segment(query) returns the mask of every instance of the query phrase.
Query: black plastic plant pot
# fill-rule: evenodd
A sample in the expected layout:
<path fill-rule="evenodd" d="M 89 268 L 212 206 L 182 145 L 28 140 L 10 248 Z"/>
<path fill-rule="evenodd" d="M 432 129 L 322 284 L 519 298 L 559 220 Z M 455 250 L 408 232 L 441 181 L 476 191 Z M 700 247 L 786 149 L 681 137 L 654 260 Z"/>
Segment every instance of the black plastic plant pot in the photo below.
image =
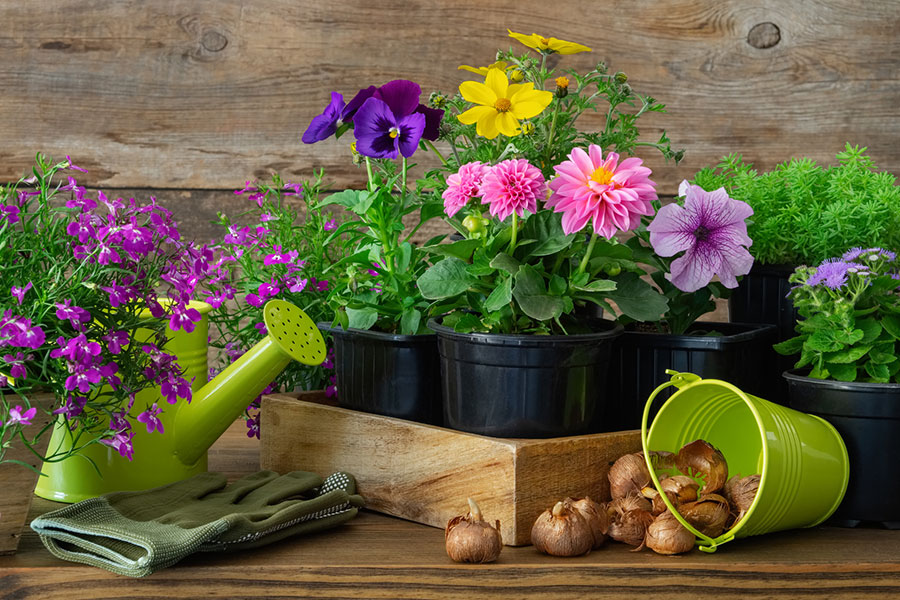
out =
<path fill-rule="evenodd" d="M 717 379 L 733 384 L 743 391 L 768 400 L 778 381 L 763 375 L 772 372 L 770 352 L 777 331 L 774 325 L 735 323 L 697 322 L 683 335 L 635 331 L 626 331 L 616 340 L 612 365 L 609 375 L 616 403 L 607 404 L 607 412 L 601 416 L 603 431 L 639 429 L 646 401 L 657 386 L 670 380 L 667 369 L 697 374 L 706 379 Z M 664 403 L 658 400 L 654 403 L 648 422 L 652 422 L 656 412 Z M 674 393 L 674 387 L 662 391 L 658 398 L 663 401 Z"/>
<path fill-rule="evenodd" d="M 900 401 L 900 384 L 887 384 L 822 380 L 806 377 L 802 371 L 792 370 L 782 374 L 788 383 L 790 408 L 818 416 L 832 424 L 841 436 L 846 446 L 850 465 L 850 479 L 843 501 L 827 524 L 846 527 L 877 524 L 890 529 L 900 529 Z"/>
<path fill-rule="evenodd" d="M 621 325 L 601 318 L 586 321 L 591 333 L 562 336 L 459 333 L 432 320 L 428 326 L 437 333 L 443 383 L 444 426 L 461 431 L 502 438 L 546 438 L 578 435 L 592 432 L 595 415 L 611 397 L 607 392 L 607 372 L 614 339 L 623 332 Z"/>
<path fill-rule="evenodd" d="M 775 343 L 790 339 L 796 335 L 795 326 L 799 316 L 788 295 L 792 286 L 787 280 L 794 270 L 794 266 L 782 264 L 764 265 L 755 262 L 749 273 L 743 277 L 729 299 L 729 317 L 732 322 L 774 324 L 777 329 Z M 770 355 L 768 360 L 772 366 L 772 371 L 764 376 L 777 382 L 774 386 L 770 400 L 782 404 L 787 404 L 787 384 L 780 374 L 792 368 L 798 357 L 780 355 L 771 347 L 764 351 Z"/>
<path fill-rule="evenodd" d="M 345 329 L 325 323 L 318 323 L 320 329 L 331 334 L 334 346 L 336 379 L 339 406 L 351 409 L 435 425 L 442 424 L 440 369 L 436 335 L 400 335 L 367 330 Z"/>

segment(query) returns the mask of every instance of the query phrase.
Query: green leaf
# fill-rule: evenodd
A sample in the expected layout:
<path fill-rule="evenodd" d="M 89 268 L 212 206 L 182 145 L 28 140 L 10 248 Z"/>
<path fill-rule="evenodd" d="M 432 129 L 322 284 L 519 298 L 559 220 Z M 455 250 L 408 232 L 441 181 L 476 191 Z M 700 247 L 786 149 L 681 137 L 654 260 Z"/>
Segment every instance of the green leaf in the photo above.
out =
<path fill-rule="evenodd" d="M 502 283 L 495 288 L 487 298 L 484 305 L 484 309 L 489 312 L 493 312 L 499 310 L 504 306 L 510 303 L 512 299 L 512 289 L 513 277 L 509 276 Z"/>
<path fill-rule="evenodd" d="M 834 331 L 822 329 L 814 332 L 807 341 L 807 347 L 818 352 L 830 352 L 839 350 L 844 346 L 835 339 Z"/>
<path fill-rule="evenodd" d="M 478 281 L 466 272 L 466 263 L 454 257 L 449 257 L 438 262 L 423 273 L 417 280 L 417 284 L 423 296 L 428 299 L 439 299 L 448 298 L 463 293 Z"/>
<path fill-rule="evenodd" d="M 869 361 L 878 364 L 889 364 L 897 360 L 897 356 L 889 352 L 881 350 L 877 347 L 869 352 Z"/>
<path fill-rule="evenodd" d="M 371 207 L 376 195 L 364 190 L 348 190 L 350 189 L 330 195 L 320 203 L 320 207 L 334 204 L 342 206 L 355 213 L 362 215 Z"/>
<path fill-rule="evenodd" d="M 567 289 L 567 284 L 566 280 L 557 274 L 553 274 L 550 279 L 548 288 L 551 295 L 560 296 L 564 295 Z"/>
<path fill-rule="evenodd" d="M 426 246 L 421 249 L 427 253 L 455 257 L 465 261 L 469 261 L 473 253 L 481 244 L 481 240 L 471 239 L 465 239 L 451 243 Z"/>
<path fill-rule="evenodd" d="M 854 329 L 850 331 L 838 330 L 833 332 L 834 338 L 837 342 L 846 345 L 852 345 L 858 343 L 865 335 L 862 329 Z"/>
<path fill-rule="evenodd" d="M 826 368 L 831 376 L 835 379 L 848 382 L 855 381 L 857 376 L 857 368 L 855 364 L 838 364 L 826 363 Z"/>
<path fill-rule="evenodd" d="M 377 320 L 378 316 L 376 309 L 368 307 L 360 309 L 355 309 L 347 307 L 346 310 L 348 318 L 348 327 L 357 329 L 368 330 L 374 325 Z"/>
<path fill-rule="evenodd" d="M 854 363 L 868 353 L 872 346 L 855 346 L 835 352 L 827 353 L 824 356 L 824 360 L 831 364 L 845 364 Z"/>
<path fill-rule="evenodd" d="M 864 336 L 860 339 L 860 343 L 865 344 L 871 344 L 879 337 L 882 331 L 882 327 L 880 323 L 873 318 L 869 317 L 856 322 L 856 327 L 864 332 Z"/>
<path fill-rule="evenodd" d="M 886 364 L 879 364 L 868 361 L 865 366 L 866 371 L 875 382 L 886 383 L 889 381 L 891 374 L 889 368 Z"/>
<path fill-rule="evenodd" d="M 464 313 L 456 320 L 452 326 L 456 332 L 461 332 L 468 333 L 468 332 L 484 330 L 484 326 L 476 315 L 469 313 Z"/>
<path fill-rule="evenodd" d="M 489 263 L 491 267 L 505 271 L 514 276 L 518 271 L 521 263 L 510 255 L 500 252 Z"/>
<path fill-rule="evenodd" d="M 558 317 L 562 314 L 564 303 L 560 297 L 548 295 L 545 285 L 544 280 L 540 273 L 530 265 L 523 265 L 514 277 L 515 285 L 512 292 L 520 307 L 525 314 L 536 320 L 543 321 Z"/>
<path fill-rule="evenodd" d="M 412 245 L 408 242 L 402 242 L 399 247 L 400 254 L 397 258 L 397 272 L 402 273 L 406 272 L 409 266 L 413 250 Z"/>
<path fill-rule="evenodd" d="M 567 235 L 563 232 L 561 221 L 561 213 L 543 211 L 529 217 L 522 229 L 522 240 L 530 239 L 535 240 L 535 244 L 528 249 L 528 255 L 533 256 L 546 256 L 557 252 L 569 246 L 576 233 Z"/>
<path fill-rule="evenodd" d="M 419 223 L 420 225 L 432 219 L 444 215 L 444 206 L 442 202 L 427 202 L 429 203 L 422 204 L 418 211 L 420 216 Z"/>
<path fill-rule="evenodd" d="M 582 286 L 572 286 L 576 289 L 589 292 L 604 292 L 616 290 L 617 286 L 616 282 L 610 279 L 599 279 Z"/>
<path fill-rule="evenodd" d="M 888 333 L 896 339 L 900 339 L 900 318 L 895 315 L 887 314 L 881 318 L 881 324 Z"/>
<path fill-rule="evenodd" d="M 781 342 L 774 345 L 773 348 L 777 353 L 788 356 L 799 353 L 803 348 L 803 344 L 805 340 L 805 336 L 797 336 Z"/>
<path fill-rule="evenodd" d="M 364 265 L 371 266 L 371 249 L 365 249 L 352 254 L 354 255 L 347 256 L 325 268 L 324 272 L 328 272 L 340 266 L 351 263 L 363 264 Z"/>
<path fill-rule="evenodd" d="M 402 311 L 400 322 L 401 334 L 406 335 L 413 335 L 418 333 L 419 327 L 421 320 L 421 312 L 413 308 Z"/>
<path fill-rule="evenodd" d="M 617 288 L 607 293 L 607 297 L 616 304 L 621 312 L 628 317 L 637 321 L 656 321 L 666 312 L 668 305 L 667 299 L 635 273 L 627 272 L 613 278 Z"/>

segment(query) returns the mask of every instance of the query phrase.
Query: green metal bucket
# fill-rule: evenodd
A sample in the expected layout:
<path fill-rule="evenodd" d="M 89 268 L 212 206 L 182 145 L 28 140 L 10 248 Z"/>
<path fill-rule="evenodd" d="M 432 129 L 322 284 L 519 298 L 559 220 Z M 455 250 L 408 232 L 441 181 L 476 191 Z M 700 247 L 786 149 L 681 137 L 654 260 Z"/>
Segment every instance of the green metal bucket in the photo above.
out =
<path fill-rule="evenodd" d="M 713 379 L 703 379 L 694 374 L 667 370 L 672 380 L 657 387 L 646 402 L 642 422 L 642 442 L 644 454 L 653 482 L 669 509 L 681 524 L 694 534 L 701 551 L 714 552 L 718 546 L 737 538 L 796 528 L 812 527 L 825 521 L 838 507 L 845 493 L 849 477 L 849 461 L 844 442 L 833 426 L 821 418 L 784 407 L 743 392 L 731 383 Z M 705 536 L 687 523 L 662 492 L 659 479 L 650 460 L 650 450 L 677 452 L 683 445 L 701 438 L 719 449 L 727 460 L 729 476 L 758 474 L 762 477 L 754 502 L 739 523 L 716 538 Z M 668 386 L 679 388 L 662 406 L 648 431 L 648 416 L 656 395 Z"/>

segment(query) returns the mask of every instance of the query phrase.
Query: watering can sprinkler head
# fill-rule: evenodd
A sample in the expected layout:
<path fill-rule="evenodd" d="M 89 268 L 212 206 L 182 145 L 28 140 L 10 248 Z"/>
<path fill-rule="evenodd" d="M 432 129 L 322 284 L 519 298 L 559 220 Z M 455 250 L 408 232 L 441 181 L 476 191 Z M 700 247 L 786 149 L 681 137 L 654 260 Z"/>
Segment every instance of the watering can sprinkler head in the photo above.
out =
<path fill-rule="evenodd" d="M 326 359 L 326 348 L 321 333 L 308 315 L 296 306 L 283 300 L 271 300 L 264 306 L 264 323 L 268 332 L 264 338 L 193 395 L 191 403 L 180 408 L 176 417 L 176 453 L 180 461 L 186 465 L 194 464 L 253 400 L 294 360 L 313 367 L 320 364 Z"/>

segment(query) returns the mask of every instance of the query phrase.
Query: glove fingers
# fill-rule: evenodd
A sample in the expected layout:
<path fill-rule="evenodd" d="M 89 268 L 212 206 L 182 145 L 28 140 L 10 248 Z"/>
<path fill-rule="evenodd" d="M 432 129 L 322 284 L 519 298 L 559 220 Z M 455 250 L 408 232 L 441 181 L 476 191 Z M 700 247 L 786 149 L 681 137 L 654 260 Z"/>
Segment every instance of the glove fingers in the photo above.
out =
<path fill-rule="evenodd" d="M 149 490 L 130 492 L 115 492 L 106 495 L 108 503 L 122 514 L 136 521 L 145 521 L 155 519 L 170 512 L 177 507 L 192 504 L 196 500 L 223 488 L 227 482 L 226 477 L 220 473 L 206 472 L 187 479 Z"/>
<path fill-rule="evenodd" d="M 261 471 L 250 475 L 246 476 L 232 483 L 225 488 L 204 498 L 204 501 L 212 501 L 218 504 L 235 504 L 242 501 L 247 495 L 273 481 L 279 477 L 279 474 L 273 471 Z"/>
<path fill-rule="evenodd" d="M 293 471 L 273 479 L 262 486 L 245 495 L 240 502 L 241 506 L 260 507 L 271 505 L 276 505 L 288 499 L 299 499 L 305 496 L 314 495 L 315 489 L 323 483 L 322 477 L 314 473 L 302 471 Z"/>

